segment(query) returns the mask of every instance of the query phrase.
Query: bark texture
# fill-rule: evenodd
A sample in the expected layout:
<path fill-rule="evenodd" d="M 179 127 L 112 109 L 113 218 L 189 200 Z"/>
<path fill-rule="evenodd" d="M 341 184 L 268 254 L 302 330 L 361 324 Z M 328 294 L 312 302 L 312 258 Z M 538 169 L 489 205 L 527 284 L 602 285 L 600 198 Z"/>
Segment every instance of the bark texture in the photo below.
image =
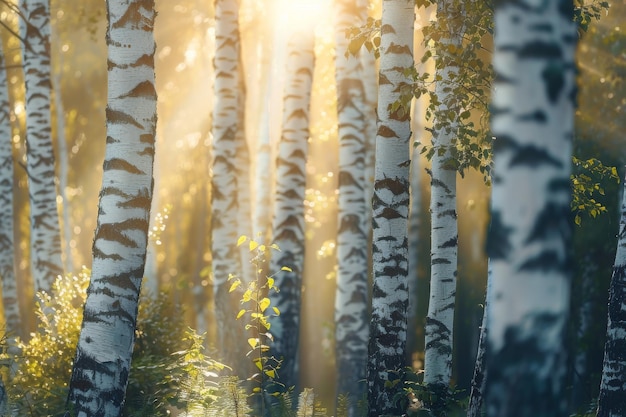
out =
<path fill-rule="evenodd" d="M 454 76 L 459 73 L 459 66 L 449 65 L 442 67 L 437 65 L 436 74 L 440 80 L 436 82 L 435 93 L 440 103 L 437 110 L 433 128 L 432 144 L 435 151 L 431 161 L 431 198 L 430 202 L 431 220 L 431 273 L 429 303 L 425 329 L 425 349 L 424 382 L 447 388 L 450 382 L 452 371 L 453 330 L 456 293 L 458 238 L 456 181 L 457 171 L 452 161 L 453 157 L 452 151 L 459 127 L 456 118 L 448 119 L 447 113 L 459 114 L 461 110 L 457 101 L 449 91 L 455 85 Z M 450 31 L 441 42 L 443 48 L 460 48 L 464 29 L 463 20 L 464 10 L 452 0 L 438 0 L 437 5 L 437 18 L 446 22 Z"/>
<path fill-rule="evenodd" d="M 50 23 L 49 0 L 20 0 L 20 11 L 23 16 L 20 20 L 20 35 L 26 41 L 22 43 L 24 75 L 25 80 L 27 167 L 29 182 L 31 233 L 31 269 L 35 290 L 49 292 L 57 276 L 63 274 L 61 241 L 59 219 L 56 200 L 55 173 L 55 161 L 51 133 L 51 113 L 50 46 Z"/>
<path fill-rule="evenodd" d="M 215 101 L 213 111 L 213 149 L 211 196 L 212 259 L 213 283 L 217 329 L 217 346 L 227 364 L 234 367 L 241 358 L 236 354 L 241 343 L 241 324 L 235 320 L 238 301 L 236 296 L 228 292 L 228 275 L 241 272 L 240 252 L 236 245 L 239 231 L 237 223 L 238 209 L 237 155 L 240 125 L 239 110 L 240 106 L 239 61 L 240 46 L 239 25 L 239 5 L 237 0 L 215 0 L 216 24 L 215 28 L 216 46 L 214 61 L 215 78 L 214 85 Z"/>
<path fill-rule="evenodd" d="M 292 272 L 282 271 L 276 275 L 275 284 L 281 292 L 272 293 L 272 305 L 280 309 L 280 316 L 271 318 L 271 331 L 275 340 L 271 347 L 272 356 L 283 360 L 279 373 L 279 381 L 289 387 L 297 385 L 298 379 L 298 353 L 302 276 L 304 269 L 304 248 L 305 236 L 304 203 L 306 187 L 306 164 L 309 134 L 309 111 L 314 62 L 314 39 L 312 31 L 297 30 L 288 41 L 283 116 L 283 128 L 278 150 L 276 166 L 276 195 L 274 209 L 273 234 L 273 242 L 279 246 L 281 251 L 272 254 L 270 273 L 278 271 L 284 266 L 291 268 Z"/>
<path fill-rule="evenodd" d="M 575 49 L 578 35 L 573 20 L 573 5 L 571 0 L 530 1 L 497 1 L 495 12 L 494 92 L 492 102 L 492 123 L 494 160 L 491 221 L 487 246 L 493 277 L 493 294 L 488 311 L 488 325 L 486 409 L 488 416 L 535 417 L 557 417 L 566 415 L 566 400 L 564 380 L 566 369 L 565 331 L 568 318 L 572 264 L 571 249 L 572 222 L 570 209 L 571 193 L 570 177 L 576 88 Z"/>
<path fill-rule="evenodd" d="M 626 193 L 624 193 L 621 210 L 621 216 L 616 255 L 609 291 L 607 334 L 604 353 L 603 369 L 598 400 L 597 417 L 616 417 L 626 415 Z M 626 189 L 626 180 L 624 184 Z"/>
<path fill-rule="evenodd" d="M 0 276 L 2 280 L 2 302 L 7 335 L 10 337 L 25 336 L 20 334 L 21 329 L 15 266 L 14 235 L 14 211 L 13 207 L 14 173 L 14 168 L 12 148 L 12 132 L 10 118 L 10 112 L 9 95 L 3 51 L 0 48 L 0 206 L 2 210 L 0 214 Z"/>
<path fill-rule="evenodd" d="M 149 216 L 153 187 L 153 169 L 156 122 L 156 105 L 157 99 L 154 81 L 154 58 L 155 46 L 153 31 L 155 15 L 154 2 L 150 0 L 111 0 L 107 2 L 108 23 L 107 39 L 108 51 L 108 81 L 107 132 L 103 179 L 99 205 L 98 220 L 93 247 L 92 274 L 83 315 L 83 321 L 69 389 L 68 408 L 78 417 L 117 417 L 121 415 L 131 364 L 139 296 L 146 258 Z"/>
<path fill-rule="evenodd" d="M 365 93 L 361 76 L 362 70 L 360 59 L 352 55 L 346 56 L 348 45 L 346 29 L 361 24 L 356 0 L 337 0 L 335 6 L 336 80 L 338 100 L 339 170 L 338 196 L 337 271 L 337 286 L 335 300 L 335 337 L 337 372 L 337 394 L 348 394 L 351 399 L 348 416 L 357 416 L 357 401 L 365 398 L 367 390 L 363 381 L 366 377 L 367 359 L 367 342 L 369 334 L 369 320 L 368 316 L 369 302 L 368 286 L 369 266 L 368 236 L 365 182 L 366 148 L 365 114 L 366 110 Z"/>
<path fill-rule="evenodd" d="M 399 99 L 399 88 L 409 81 L 402 72 L 413 65 L 412 47 L 413 43 L 414 4 L 403 0 L 383 0 L 380 55 L 378 113 L 379 119 L 376 142 L 376 154 L 373 205 L 373 267 L 372 314 L 369 344 L 369 360 L 367 373 L 369 417 L 391 414 L 396 415 L 402 412 L 392 402 L 394 392 L 385 387 L 385 383 L 391 376 L 389 371 L 400 370 L 405 364 L 408 298 L 408 250 L 409 176 L 410 155 L 409 151 L 410 127 L 409 109 L 390 112 L 389 105 Z"/>

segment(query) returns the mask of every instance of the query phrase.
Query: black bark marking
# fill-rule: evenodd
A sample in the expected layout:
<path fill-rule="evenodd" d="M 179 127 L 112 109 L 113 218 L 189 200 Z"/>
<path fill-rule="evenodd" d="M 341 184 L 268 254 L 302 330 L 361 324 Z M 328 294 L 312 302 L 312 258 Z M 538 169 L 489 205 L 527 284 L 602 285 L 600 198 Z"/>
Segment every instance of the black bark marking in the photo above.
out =
<path fill-rule="evenodd" d="M 390 128 L 388 126 L 384 125 L 381 124 L 378 129 L 377 131 L 377 135 L 381 137 L 388 138 L 396 138 L 398 137 L 395 131 L 394 131 Z"/>
<path fill-rule="evenodd" d="M 572 233 L 571 226 L 571 211 L 568 205 L 552 203 L 547 204 L 538 214 L 534 224 L 525 241 L 526 245 L 533 242 L 546 240 L 552 237 L 559 237 L 566 239 L 570 237 Z"/>
<path fill-rule="evenodd" d="M 146 98 L 153 100 L 157 100 L 157 94 L 154 85 L 151 81 L 143 81 L 138 84 L 132 89 L 125 94 L 122 95 L 118 98 L 137 98 L 141 97 Z"/>
<path fill-rule="evenodd" d="M 526 260 L 519 268 L 520 271 L 537 272 L 547 273 L 550 272 L 562 272 L 565 267 L 564 263 L 565 259 L 560 259 L 562 258 L 556 250 L 545 250 L 537 255 Z"/>
<path fill-rule="evenodd" d="M 492 214 L 487 237 L 486 248 L 487 255 L 493 260 L 500 259 L 507 259 L 512 246 L 509 240 L 509 236 L 513 229 L 504 225 L 500 211 L 494 211 Z"/>
<path fill-rule="evenodd" d="M 114 110 L 107 106 L 106 111 L 106 118 L 109 123 L 116 124 L 130 124 L 140 129 L 144 129 L 144 126 L 138 122 L 130 115 L 126 113 L 120 111 Z"/>
<path fill-rule="evenodd" d="M 551 104 L 556 104 L 562 91 L 565 86 L 565 69 L 561 63 L 552 61 L 548 63 L 545 69 L 543 70 L 541 75 L 545 84 L 546 94 Z"/>
<path fill-rule="evenodd" d="M 547 165 L 552 166 L 558 169 L 562 168 L 563 165 L 561 161 L 555 158 L 544 149 L 536 147 L 535 145 L 529 145 L 521 146 L 517 145 L 516 151 L 509 163 L 509 168 L 513 168 L 517 166 L 525 166 L 534 169 L 543 165 Z"/>
<path fill-rule="evenodd" d="M 129 162 L 123 159 L 115 158 L 104 161 L 103 167 L 104 171 L 113 170 L 120 170 L 125 171 L 131 174 L 141 175 L 145 175 L 145 173 Z"/>
<path fill-rule="evenodd" d="M 537 40 L 525 44 L 518 50 L 518 57 L 521 59 L 529 59 L 552 60 L 558 60 L 562 59 L 562 50 L 559 44 L 556 43 Z"/>
<path fill-rule="evenodd" d="M 518 120 L 535 122 L 541 124 L 545 124 L 547 121 L 547 116 L 544 111 L 540 110 L 536 110 L 536 111 L 518 116 Z"/>
<path fill-rule="evenodd" d="M 376 181 L 374 186 L 375 190 L 379 190 L 383 189 L 391 191 L 395 196 L 397 196 L 408 192 L 408 188 L 407 185 L 406 180 L 401 179 L 397 178 L 383 178 L 383 179 Z"/>

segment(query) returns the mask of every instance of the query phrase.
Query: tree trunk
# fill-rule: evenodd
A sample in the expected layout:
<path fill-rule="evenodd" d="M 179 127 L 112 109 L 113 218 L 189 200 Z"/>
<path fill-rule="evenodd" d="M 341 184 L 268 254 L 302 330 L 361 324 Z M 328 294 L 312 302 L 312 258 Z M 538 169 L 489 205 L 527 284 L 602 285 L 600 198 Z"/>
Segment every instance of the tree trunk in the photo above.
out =
<path fill-rule="evenodd" d="M 227 364 L 234 367 L 241 359 L 237 353 L 243 339 L 237 335 L 242 333 L 241 324 L 235 320 L 239 300 L 232 294 L 228 294 L 228 275 L 241 272 L 240 253 L 236 245 L 238 236 L 237 218 L 238 214 L 237 194 L 238 190 L 236 165 L 237 159 L 239 120 L 239 51 L 240 47 L 238 19 L 239 13 L 239 5 L 237 0 L 215 0 L 216 24 L 215 30 L 216 46 L 214 61 L 215 72 L 213 120 L 213 157 L 211 191 L 212 264 L 214 288 L 215 312 L 217 324 L 217 346 Z"/>
<path fill-rule="evenodd" d="M 600 385 L 600 391 L 598 401 L 597 417 L 616 417 L 626 415 L 626 354 L 626 306 L 626 192 L 623 193 L 622 209 L 617 249 L 609 291 L 607 334 L 605 345 L 602 377 Z M 626 187 L 626 179 L 623 186 Z"/>
<path fill-rule="evenodd" d="M 495 77 L 492 105 L 492 123 L 494 160 L 491 222 L 488 235 L 487 250 L 493 273 L 493 293 L 488 311 L 487 360 L 488 376 L 486 391 L 486 416 L 555 417 L 566 415 L 567 398 L 564 392 L 565 363 L 566 355 L 565 337 L 569 306 L 572 263 L 571 250 L 572 225 L 570 208 L 571 196 L 570 179 L 576 84 L 575 51 L 577 36 L 571 0 L 538 2 L 525 0 L 516 2 L 498 2 L 495 11 L 494 63 Z"/>
<path fill-rule="evenodd" d="M 0 274 L 2 281 L 2 303 L 4 310 L 4 316 L 6 328 L 6 333 L 9 337 L 26 336 L 21 334 L 20 317 L 15 266 L 14 235 L 14 209 L 13 205 L 14 179 L 14 167 L 12 147 L 12 132 L 10 118 L 10 108 L 8 86 L 3 52 L 0 44 L 0 206 L 2 210 L 0 214 Z"/>
<path fill-rule="evenodd" d="M 369 334 L 368 253 L 369 234 L 365 219 L 368 212 L 365 199 L 366 127 L 364 118 L 366 109 L 364 86 L 361 78 L 362 68 L 359 58 L 351 55 L 347 56 L 348 44 L 346 30 L 359 24 L 356 0 L 337 0 L 335 32 L 336 51 L 335 55 L 337 95 L 339 148 L 338 203 L 337 263 L 338 267 L 335 303 L 335 339 L 337 371 L 337 394 L 348 394 L 351 399 L 348 416 L 357 416 L 357 401 L 365 397 L 367 391 L 364 382 L 368 359 L 367 342 Z"/>
<path fill-rule="evenodd" d="M 309 132 L 309 111 L 314 61 L 314 39 L 312 31 L 301 29 L 291 35 L 287 48 L 286 78 L 285 82 L 282 137 L 279 144 L 276 168 L 276 191 L 273 228 L 273 242 L 279 246 L 282 251 L 273 253 L 271 262 L 270 273 L 278 271 L 284 266 L 291 268 L 292 272 L 282 271 L 277 273 L 275 284 L 281 292 L 272 294 L 272 304 L 280 310 L 280 316 L 271 319 L 271 332 L 274 337 L 271 353 L 278 359 L 282 357 L 283 361 L 279 373 L 279 381 L 289 387 L 297 385 L 298 379 L 298 351 L 302 276 L 304 269 L 305 228 L 304 207 L 306 180 L 306 166 Z"/>
<path fill-rule="evenodd" d="M 153 29 L 155 15 L 154 2 L 149 0 L 121 1 L 108 0 L 107 7 L 109 24 L 107 33 L 108 59 L 108 79 L 107 134 L 103 178 L 93 250 L 92 274 L 84 310 L 82 326 L 69 389 L 68 406 L 77 417 L 117 417 L 121 415 L 129 375 L 141 284 L 145 265 L 150 208 L 153 189 L 153 169 L 156 122 L 156 93 L 154 85 L 154 56 L 155 48 Z"/>
<path fill-rule="evenodd" d="M 492 291 L 491 286 L 491 269 L 488 265 L 487 285 L 482 322 L 479 334 L 479 338 L 476 358 L 474 371 L 470 386 L 470 394 L 467 415 L 467 417 L 480 417 L 483 404 L 486 384 L 487 372 L 485 365 L 485 360 L 488 326 L 487 317 L 488 319 L 488 310 L 490 303 L 490 296 Z"/>
<path fill-rule="evenodd" d="M 55 175 L 55 161 L 51 133 L 51 117 L 50 43 L 49 0 L 20 0 L 20 10 L 23 17 L 20 21 L 20 33 L 22 38 L 23 62 L 26 91 L 26 122 L 27 168 L 29 184 L 31 232 L 31 265 L 35 291 L 50 291 L 53 283 L 57 276 L 63 274 L 60 228 L 56 199 L 57 195 L 54 181 Z"/>
<path fill-rule="evenodd" d="M 458 66 L 447 65 L 442 68 L 438 68 L 436 74 L 439 79 L 436 83 L 435 94 L 441 104 L 437 109 L 433 129 L 432 143 L 434 152 L 431 162 L 431 198 L 430 202 L 431 220 L 431 273 L 429 303 L 425 329 L 425 349 L 424 382 L 444 388 L 449 387 L 452 371 L 453 329 L 456 293 L 458 238 L 456 182 L 457 171 L 452 151 L 459 127 L 456 118 L 451 121 L 446 115 L 450 112 L 460 114 L 458 102 L 448 91 L 455 83 L 453 76 L 459 72 Z M 437 5 L 437 18 L 446 22 L 451 27 L 449 36 L 441 41 L 443 47 L 460 48 L 464 30 L 462 22 L 456 15 L 463 12 L 450 0 L 438 0 Z"/>
<path fill-rule="evenodd" d="M 369 416 L 373 417 L 388 414 L 400 414 L 400 410 L 393 403 L 393 392 L 384 385 L 391 378 L 389 371 L 400 370 L 405 364 L 408 298 L 408 253 L 409 177 L 410 154 L 409 150 L 410 128 L 410 110 L 402 107 L 394 112 L 388 107 L 399 99 L 399 87 L 410 82 L 404 74 L 404 70 L 413 66 L 412 46 L 413 42 L 414 4 L 403 0 L 383 0 L 381 32 L 378 113 L 379 119 L 376 146 L 375 176 L 373 202 L 373 265 L 372 316 L 370 330 L 368 371 L 367 372 Z"/>

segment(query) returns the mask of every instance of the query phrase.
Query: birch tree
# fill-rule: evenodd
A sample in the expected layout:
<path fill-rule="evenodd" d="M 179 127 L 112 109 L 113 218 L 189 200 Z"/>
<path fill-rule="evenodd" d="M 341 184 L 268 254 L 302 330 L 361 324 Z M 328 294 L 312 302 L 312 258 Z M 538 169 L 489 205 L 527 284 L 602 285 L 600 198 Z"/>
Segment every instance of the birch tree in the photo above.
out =
<path fill-rule="evenodd" d="M 241 327 L 235 320 L 236 308 L 234 304 L 235 298 L 228 294 L 228 274 L 240 272 L 240 260 L 239 251 L 236 246 L 238 235 L 237 218 L 238 214 L 237 193 L 238 189 L 236 164 L 238 144 L 239 116 L 238 109 L 241 103 L 239 99 L 239 51 L 240 47 L 238 17 L 239 19 L 239 5 L 237 0 L 215 0 L 216 21 L 215 28 L 216 45 L 214 61 L 215 80 L 214 85 L 215 100 L 213 110 L 213 154 L 211 187 L 212 227 L 212 256 L 213 286 L 218 339 L 217 346 L 226 357 L 226 362 L 232 365 L 236 359 L 235 348 L 241 341 L 237 336 L 237 330 Z"/>
<path fill-rule="evenodd" d="M 626 350 L 626 225 L 626 192 L 623 192 L 623 197 L 616 255 L 610 284 L 609 295 L 607 333 L 604 351 L 603 367 L 598 402 L 597 417 L 616 417 L 626 415 L 626 358 L 623 354 Z M 626 191 L 626 180 L 624 186 Z"/>
<path fill-rule="evenodd" d="M 31 266 L 35 291 L 50 291 L 53 282 L 63 271 L 61 256 L 61 237 L 56 197 L 55 176 L 55 161 L 51 133 L 51 113 L 50 46 L 50 23 L 49 0 L 21 0 L 19 5 L 21 16 L 19 25 L 22 47 L 25 88 L 27 167 L 29 182 L 31 233 L 30 241 L 31 247 Z"/>
<path fill-rule="evenodd" d="M 438 103 L 432 133 L 431 185 L 430 209 L 431 213 L 431 273 L 429 303 L 425 329 L 424 383 L 447 388 L 450 382 L 452 369 L 453 329 L 456 294 L 458 239 L 456 184 L 457 166 L 454 162 L 453 149 L 459 132 L 458 115 L 461 111 L 460 102 L 455 99 L 453 89 L 459 73 L 459 62 L 440 60 L 437 62 L 436 75 L 435 96 Z M 462 2 L 451 0 L 438 0 L 437 5 L 437 16 L 440 21 L 445 20 L 447 29 L 436 52 L 440 55 L 446 55 L 451 51 L 461 50 L 463 37 L 465 10 Z"/>
<path fill-rule="evenodd" d="M 399 100 L 400 89 L 411 81 L 405 75 L 405 71 L 413 66 L 412 46 L 413 40 L 414 4 L 405 0 L 383 0 L 382 9 L 380 55 L 378 111 L 379 120 L 377 133 L 373 204 L 373 267 L 372 314 L 368 352 L 369 360 L 367 372 L 369 417 L 401 413 L 392 402 L 393 393 L 384 386 L 389 379 L 389 371 L 402 369 L 405 361 L 408 297 L 408 256 L 407 223 L 409 211 L 409 172 L 410 158 L 409 149 L 410 127 L 409 109 L 402 106 L 392 112 L 391 104 Z"/>
<path fill-rule="evenodd" d="M 276 275 L 275 284 L 281 292 L 272 293 L 272 305 L 280 309 L 280 316 L 271 318 L 271 332 L 274 337 L 274 342 L 271 347 L 274 357 L 282 360 L 278 380 L 287 387 L 296 386 L 298 379 L 298 353 L 302 276 L 304 269 L 305 222 L 304 215 L 304 203 L 306 187 L 306 162 L 308 146 L 309 130 L 310 99 L 314 64 L 314 37 L 311 29 L 305 25 L 291 34 L 287 47 L 286 76 L 285 82 L 282 133 L 279 145 L 276 166 L 276 192 L 273 225 L 273 242 L 280 247 L 281 251 L 273 254 L 270 265 L 270 271 L 278 271 L 284 266 L 292 269 Z"/>
<path fill-rule="evenodd" d="M 365 91 L 361 77 L 362 70 L 360 58 L 346 54 L 348 47 L 346 30 L 360 23 L 356 0 L 337 0 L 335 6 L 335 56 L 337 95 L 339 148 L 338 205 L 337 262 L 338 268 L 335 301 L 335 337 L 337 372 L 337 393 L 349 395 L 352 400 L 348 415 L 357 416 L 357 401 L 366 395 L 366 386 L 362 381 L 366 378 L 367 358 L 367 344 L 369 328 L 368 311 L 369 306 L 368 283 L 368 249 L 369 235 L 365 220 L 367 214 L 365 173 L 366 157 Z"/>
<path fill-rule="evenodd" d="M 10 118 L 10 112 L 9 95 L 4 55 L 0 44 L 0 205 L 3 209 L 0 215 L 0 276 L 2 280 L 2 302 L 6 327 L 6 332 L 10 337 L 21 336 L 20 317 L 15 266 L 13 193 L 14 187 L 14 168 L 12 148 L 12 132 Z"/>
<path fill-rule="evenodd" d="M 156 124 L 156 93 L 154 81 L 154 59 L 155 45 L 153 33 L 155 15 L 154 2 L 149 0 L 110 0 L 106 3 L 108 19 L 107 41 L 108 49 L 108 105 L 106 110 L 107 132 L 103 177 L 93 249 L 92 274 L 84 310 L 81 330 L 69 388 L 68 407 L 77 417 L 116 417 L 121 415 L 127 385 L 134 342 L 139 293 L 145 265 L 150 208 L 153 189 L 153 167 Z"/>
<path fill-rule="evenodd" d="M 494 157 L 491 222 L 488 237 L 487 251 L 491 264 L 493 279 L 488 313 L 486 410 L 488 416 L 512 416 L 553 417 L 565 415 L 567 399 L 564 393 L 565 359 L 565 333 L 568 316 L 572 260 L 570 254 L 572 227 L 570 208 L 571 194 L 570 180 L 575 96 L 575 51 L 577 36 L 572 0 L 530 1 L 496 2 L 493 66 L 496 74 L 492 102 L 492 131 L 495 138 L 493 147 Z"/>

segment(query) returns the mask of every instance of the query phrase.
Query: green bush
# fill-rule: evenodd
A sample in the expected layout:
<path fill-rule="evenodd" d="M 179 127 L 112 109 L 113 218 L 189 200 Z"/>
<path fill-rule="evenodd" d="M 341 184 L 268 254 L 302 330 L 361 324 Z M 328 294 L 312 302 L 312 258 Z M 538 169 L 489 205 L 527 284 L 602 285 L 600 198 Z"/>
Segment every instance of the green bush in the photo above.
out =
<path fill-rule="evenodd" d="M 209 359 L 202 352 L 203 338 L 185 327 L 180 308 L 171 304 L 164 293 L 154 297 L 142 293 L 138 316 L 135 345 L 123 417 L 152 416 L 156 417 L 170 415 L 172 410 L 193 408 L 197 402 L 208 404 L 214 401 L 218 387 L 218 373 L 225 366 Z M 82 322 L 82 315 L 90 271 L 84 269 L 80 274 L 61 277 L 54 283 L 52 294 L 38 293 L 37 313 L 39 320 L 38 328 L 28 341 L 17 339 L 14 346 L 5 346 L 3 377 L 7 384 L 10 415 L 38 417 L 63 415 L 74 356 Z"/>

